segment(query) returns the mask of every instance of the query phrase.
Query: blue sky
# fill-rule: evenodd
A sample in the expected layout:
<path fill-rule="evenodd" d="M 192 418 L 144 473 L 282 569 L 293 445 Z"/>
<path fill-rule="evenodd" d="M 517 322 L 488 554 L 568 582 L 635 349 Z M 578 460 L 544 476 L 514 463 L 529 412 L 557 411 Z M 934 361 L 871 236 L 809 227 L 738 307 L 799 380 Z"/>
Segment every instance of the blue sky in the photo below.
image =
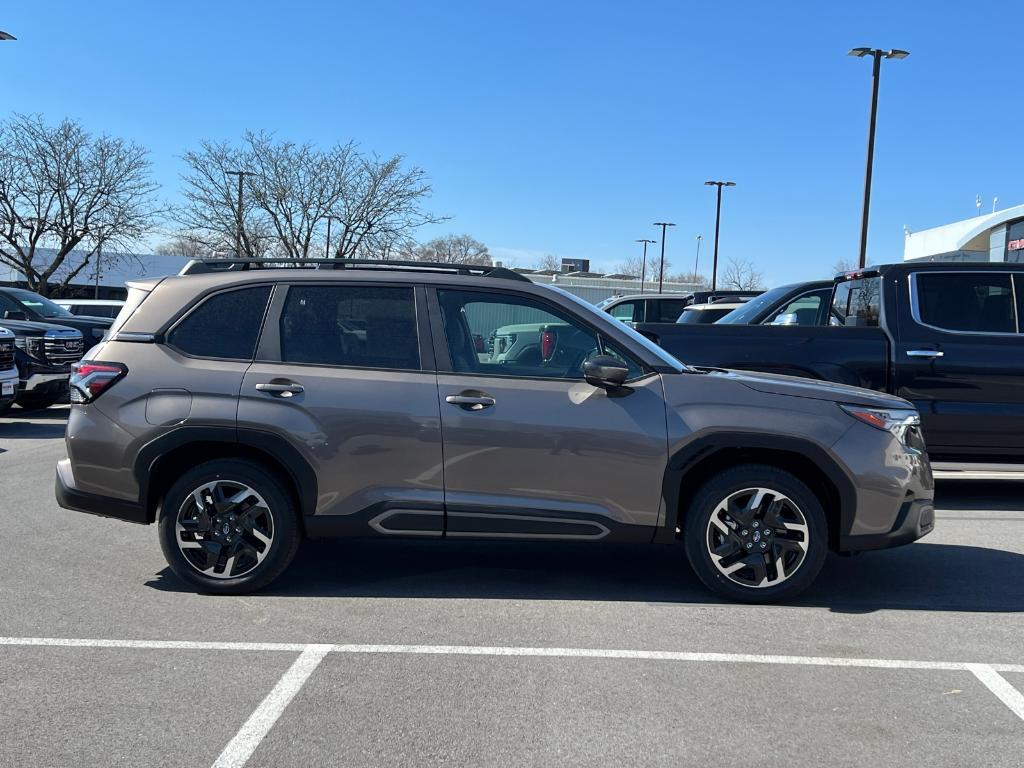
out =
<path fill-rule="evenodd" d="M 246 129 L 267 129 L 285 138 L 327 144 L 352 140 L 379 154 L 401 153 L 430 173 L 435 192 L 429 206 L 453 219 L 422 237 L 447 231 L 468 232 L 520 266 L 530 266 L 538 254 L 591 258 L 595 267 L 608 269 L 639 248 L 634 239 L 658 236 L 651 222 L 667 219 L 678 224 L 667 239 L 667 257 L 679 268 L 692 266 L 696 234 L 703 234 L 702 271 L 708 271 L 714 224 L 714 192 L 701 184 L 710 177 L 736 180 L 724 202 L 721 255 L 751 259 L 771 283 L 826 276 L 837 259 L 853 259 L 857 251 L 871 64 L 844 54 L 859 45 L 907 48 L 909 59 L 883 63 L 869 255 L 875 263 L 901 259 L 904 224 L 915 230 L 974 215 L 976 194 L 1003 207 L 1023 202 L 1020 31 L 1024 26 L 1024 4 L 1017 2 L 695 3 L 669 2 L 209 2 L 8 2 L 0 13 L 0 27 L 20 39 L 0 46 L 0 81 L 6 110 L 80 119 L 90 130 L 125 136 L 148 147 L 166 198 L 177 195 L 180 154 L 203 138 L 236 138 Z"/>

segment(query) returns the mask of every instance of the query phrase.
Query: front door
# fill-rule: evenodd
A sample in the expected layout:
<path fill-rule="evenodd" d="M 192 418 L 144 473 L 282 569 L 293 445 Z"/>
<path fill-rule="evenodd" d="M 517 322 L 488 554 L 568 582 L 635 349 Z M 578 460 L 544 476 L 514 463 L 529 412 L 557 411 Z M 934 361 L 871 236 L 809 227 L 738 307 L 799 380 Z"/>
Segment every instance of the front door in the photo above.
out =
<path fill-rule="evenodd" d="M 497 292 L 438 289 L 434 295 L 442 329 L 435 329 L 435 346 L 440 353 L 438 382 L 443 437 L 447 535 L 595 540 L 602 539 L 649 540 L 657 524 L 668 452 L 662 380 L 610 346 L 584 322 L 534 297 Z M 583 381 L 583 361 L 601 351 L 628 361 L 632 370 L 627 388 L 612 394 Z"/>

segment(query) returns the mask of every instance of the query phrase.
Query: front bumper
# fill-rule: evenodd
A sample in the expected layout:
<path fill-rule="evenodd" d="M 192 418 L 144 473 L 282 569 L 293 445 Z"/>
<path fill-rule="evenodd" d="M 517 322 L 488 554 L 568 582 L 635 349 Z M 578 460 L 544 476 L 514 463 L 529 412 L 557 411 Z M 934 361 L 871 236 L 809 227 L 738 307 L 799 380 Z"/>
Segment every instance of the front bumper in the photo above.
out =
<path fill-rule="evenodd" d="M 70 459 L 63 459 L 57 463 L 55 486 L 55 494 L 58 505 L 65 509 L 142 524 L 147 524 L 151 522 L 143 505 L 136 503 L 81 491 L 75 485 Z"/>
<path fill-rule="evenodd" d="M 892 528 L 887 532 L 880 534 L 869 534 L 847 537 L 845 550 L 850 552 L 890 548 L 908 544 L 928 534 L 934 529 L 935 517 L 934 505 L 932 499 L 917 499 L 911 501 L 907 501 L 901 506 Z"/>
<path fill-rule="evenodd" d="M 11 369 L 10 372 L 6 371 L 0 371 L 0 409 L 6 407 L 9 403 L 13 402 L 18 392 L 19 386 L 19 378 L 16 369 Z M 6 394 L 4 394 L 4 388 L 11 390 Z"/>

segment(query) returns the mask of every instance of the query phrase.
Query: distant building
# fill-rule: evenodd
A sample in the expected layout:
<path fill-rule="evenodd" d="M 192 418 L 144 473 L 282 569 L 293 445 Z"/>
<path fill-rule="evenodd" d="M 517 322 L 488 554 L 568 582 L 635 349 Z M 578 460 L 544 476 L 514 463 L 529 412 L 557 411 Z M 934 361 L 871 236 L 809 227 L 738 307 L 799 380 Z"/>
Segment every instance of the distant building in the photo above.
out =
<path fill-rule="evenodd" d="M 118 254 L 116 258 L 109 255 L 101 256 L 97 273 L 95 257 L 92 263 L 73 278 L 67 290 L 61 291 L 59 296 L 51 294 L 54 298 L 84 298 L 123 299 L 127 296 L 126 281 L 177 274 L 187 262 L 186 258 L 179 256 L 167 256 L 152 254 Z M 24 275 L 5 264 L 0 264 L 0 285 L 26 285 Z M 52 250 L 39 248 L 38 261 L 42 264 L 53 255 Z M 66 261 L 69 269 L 81 262 L 71 254 Z M 59 271 L 53 282 L 58 282 L 63 278 Z"/>
<path fill-rule="evenodd" d="M 1024 259 L 1024 204 L 945 225 L 906 234 L 905 240 L 904 261 L 971 261 L 1023 263 Z"/>

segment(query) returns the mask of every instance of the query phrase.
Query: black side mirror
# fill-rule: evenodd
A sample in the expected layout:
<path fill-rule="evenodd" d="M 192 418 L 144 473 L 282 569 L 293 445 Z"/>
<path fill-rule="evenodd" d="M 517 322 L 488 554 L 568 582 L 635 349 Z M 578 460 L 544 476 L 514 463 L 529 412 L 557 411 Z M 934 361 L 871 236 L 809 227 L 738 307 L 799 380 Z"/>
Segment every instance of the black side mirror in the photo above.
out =
<path fill-rule="evenodd" d="M 16 310 L 6 310 L 4 313 L 4 319 L 10 320 L 23 321 L 27 321 L 27 316 L 25 312 Z"/>
<path fill-rule="evenodd" d="M 585 380 L 593 386 L 609 389 L 616 389 L 622 386 L 629 374 L 629 369 L 617 358 L 605 355 L 601 355 L 588 360 L 584 364 L 583 368 Z"/>

